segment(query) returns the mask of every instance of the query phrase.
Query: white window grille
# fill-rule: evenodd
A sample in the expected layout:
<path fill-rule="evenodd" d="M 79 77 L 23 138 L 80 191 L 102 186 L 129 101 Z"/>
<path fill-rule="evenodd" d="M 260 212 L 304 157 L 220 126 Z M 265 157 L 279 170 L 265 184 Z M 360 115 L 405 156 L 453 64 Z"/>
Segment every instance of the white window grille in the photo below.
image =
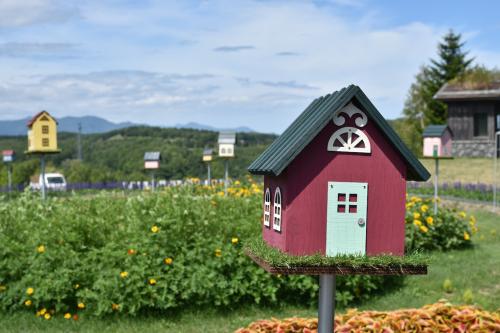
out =
<path fill-rule="evenodd" d="M 271 200 L 271 196 L 269 188 L 267 188 L 265 192 L 264 209 L 264 224 L 267 228 L 268 227 L 270 226 Z"/>
<path fill-rule="evenodd" d="M 281 216 L 282 208 L 281 203 L 282 205 L 282 198 L 280 188 L 278 187 L 275 192 L 274 199 L 274 204 L 273 225 L 273 229 L 279 232 L 281 231 Z"/>

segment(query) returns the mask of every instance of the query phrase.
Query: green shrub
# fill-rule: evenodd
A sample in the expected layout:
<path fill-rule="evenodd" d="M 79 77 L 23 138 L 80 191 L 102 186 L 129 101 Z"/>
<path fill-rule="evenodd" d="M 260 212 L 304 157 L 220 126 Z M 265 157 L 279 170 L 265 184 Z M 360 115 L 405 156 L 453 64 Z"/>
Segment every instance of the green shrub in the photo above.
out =
<path fill-rule="evenodd" d="M 229 190 L 230 197 L 224 198 L 220 188 L 208 188 L 200 186 L 186 186 L 166 189 L 152 194 L 110 192 L 81 196 L 54 197 L 42 204 L 38 196 L 26 193 L 16 199 L 0 202 L 0 310 L 28 309 L 42 316 L 52 309 L 55 314 L 91 314 L 99 316 L 116 312 L 134 315 L 142 311 L 155 310 L 162 311 L 193 307 L 231 307 L 246 303 L 272 304 L 287 302 L 316 303 L 318 288 L 317 278 L 308 276 L 273 276 L 264 271 L 244 255 L 242 248 L 245 241 L 261 234 L 260 222 L 262 213 L 262 190 L 258 185 L 242 186 L 235 182 L 235 187 Z M 465 217 L 454 211 L 442 211 L 427 233 L 420 232 L 407 215 L 409 244 L 414 248 L 449 248 L 464 244 L 463 232 L 471 232 Z M 389 286 L 401 281 L 401 277 L 357 276 L 341 277 L 337 279 L 337 301 L 342 306 L 365 299 Z M 410 213 L 421 211 L 428 202 L 411 200 Z"/>
<path fill-rule="evenodd" d="M 406 225 L 406 251 L 411 252 L 415 250 L 446 250 L 465 247 L 471 245 L 471 237 L 477 230 L 475 216 L 468 216 L 465 212 L 452 208 L 440 207 L 436 216 L 433 212 L 433 203 L 432 199 L 422 199 L 413 195 L 406 204 L 406 215 L 405 219 Z"/>
<path fill-rule="evenodd" d="M 243 254 L 242 245 L 245 240 L 260 234 L 261 204 L 261 189 L 255 185 L 230 189 L 231 196 L 225 199 L 219 189 L 212 190 L 199 186 L 172 188 L 152 194 L 137 194 L 126 197 L 118 192 L 89 196 L 73 196 L 62 198 L 53 198 L 42 204 L 38 197 L 26 193 L 17 199 L 0 203 L 0 306 L 2 310 L 29 309 L 40 316 L 51 310 L 57 314 L 70 313 L 101 315 L 117 312 L 132 314 L 149 310 L 170 310 L 188 307 L 229 307 L 245 303 L 316 302 L 318 286 L 317 278 L 306 276 L 272 276 L 257 266 Z M 339 301 L 342 305 L 365 298 L 395 279 L 382 277 L 357 276 L 338 279 Z"/>

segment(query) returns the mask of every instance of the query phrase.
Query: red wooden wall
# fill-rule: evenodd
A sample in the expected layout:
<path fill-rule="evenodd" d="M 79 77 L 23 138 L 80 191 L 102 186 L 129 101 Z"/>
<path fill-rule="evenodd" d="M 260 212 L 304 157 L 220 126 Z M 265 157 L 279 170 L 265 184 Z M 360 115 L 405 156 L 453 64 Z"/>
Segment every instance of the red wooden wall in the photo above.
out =
<path fill-rule="evenodd" d="M 273 206 L 271 201 L 271 223 L 269 228 L 263 226 L 263 238 L 271 245 L 295 255 L 325 253 L 326 239 L 327 185 L 328 181 L 352 182 L 368 182 L 367 241 L 367 255 L 390 253 L 397 255 L 404 255 L 405 223 L 406 165 L 400 156 L 370 118 L 368 124 L 362 129 L 369 138 L 371 145 L 371 154 L 340 153 L 327 151 L 327 143 L 333 133 L 339 128 L 331 121 L 320 133 L 288 166 L 279 177 L 264 176 L 265 188 L 270 187 L 272 202 L 276 186 L 281 187 L 282 199 L 282 233 L 275 232 L 272 227 Z M 352 119 L 348 119 L 345 126 L 355 127 Z"/>

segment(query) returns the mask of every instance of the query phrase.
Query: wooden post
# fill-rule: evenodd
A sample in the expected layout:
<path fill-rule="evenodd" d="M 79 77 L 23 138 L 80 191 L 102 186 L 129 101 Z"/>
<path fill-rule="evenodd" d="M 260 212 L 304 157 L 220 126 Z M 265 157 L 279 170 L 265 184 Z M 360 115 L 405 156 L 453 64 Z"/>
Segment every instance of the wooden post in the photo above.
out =
<path fill-rule="evenodd" d="M 319 293 L 318 316 L 318 333 L 332 333 L 334 328 L 335 306 L 335 275 L 331 274 L 321 274 L 319 277 L 319 282 L 320 286 Z"/>
<path fill-rule="evenodd" d="M 435 168 L 434 187 L 434 215 L 437 215 L 438 207 L 438 187 L 439 167 L 439 160 L 436 156 L 435 158 Z"/>
<path fill-rule="evenodd" d="M 41 186 L 41 190 L 42 200 L 45 200 L 46 198 L 46 192 L 45 173 L 45 154 L 41 154 L 41 180 L 42 178 Z"/>

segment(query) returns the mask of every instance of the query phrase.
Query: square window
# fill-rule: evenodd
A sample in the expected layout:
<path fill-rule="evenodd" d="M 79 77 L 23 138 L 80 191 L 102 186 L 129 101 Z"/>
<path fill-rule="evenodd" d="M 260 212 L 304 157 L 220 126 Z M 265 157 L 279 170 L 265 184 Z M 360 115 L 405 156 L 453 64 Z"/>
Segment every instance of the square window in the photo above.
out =
<path fill-rule="evenodd" d="M 345 213 L 346 207 L 345 205 L 338 205 L 337 208 L 337 212 L 341 213 Z"/>
<path fill-rule="evenodd" d="M 338 196 L 338 201 L 341 202 L 345 201 L 346 199 L 346 194 L 344 193 L 339 193 Z"/>
<path fill-rule="evenodd" d="M 349 205 L 349 213 L 357 213 L 357 205 Z"/>
<path fill-rule="evenodd" d="M 357 202 L 357 194 L 350 194 L 349 197 L 349 202 Z"/>

